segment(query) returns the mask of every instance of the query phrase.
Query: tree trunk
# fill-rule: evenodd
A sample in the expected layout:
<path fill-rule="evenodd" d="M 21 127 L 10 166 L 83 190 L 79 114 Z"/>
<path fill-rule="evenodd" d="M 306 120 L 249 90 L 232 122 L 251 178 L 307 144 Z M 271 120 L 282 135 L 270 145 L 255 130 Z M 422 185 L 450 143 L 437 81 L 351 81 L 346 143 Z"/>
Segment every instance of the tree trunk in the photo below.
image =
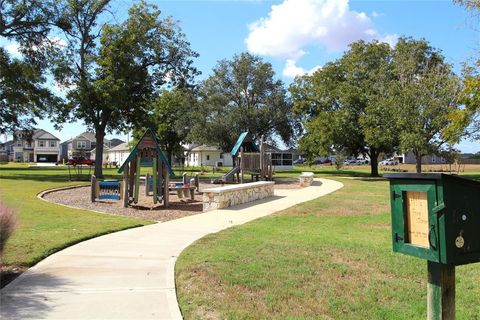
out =
<path fill-rule="evenodd" d="M 166 151 L 166 155 L 169 166 L 172 167 L 172 157 L 173 151 L 171 150 L 167 150 L 169 149 L 165 150 Z"/>
<path fill-rule="evenodd" d="M 95 166 L 95 176 L 99 179 L 103 179 L 103 169 L 102 165 L 103 159 L 103 151 L 105 133 L 104 129 L 96 129 L 95 135 L 96 139 Z"/>
<path fill-rule="evenodd" d="M 378 167 L 378 154 L 377 150 L 373 149 L 371 149 L 370 152 L 370 157 L 371 175 L 373 177 L 377 177 L 379 176 Z"/>
<path fill-rule="evenodd" d="M 416 173 L 422 173 L 422 154 L 416 153 L 414 153 L 414 154 L 416 158 Z"/>

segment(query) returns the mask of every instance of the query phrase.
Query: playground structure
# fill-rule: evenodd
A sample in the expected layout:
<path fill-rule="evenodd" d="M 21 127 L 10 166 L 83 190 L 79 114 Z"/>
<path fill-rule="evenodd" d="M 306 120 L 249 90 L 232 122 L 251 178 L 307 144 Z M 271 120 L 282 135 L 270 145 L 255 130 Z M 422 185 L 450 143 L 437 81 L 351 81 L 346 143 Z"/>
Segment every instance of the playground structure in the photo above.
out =
<path fill-rule="evenodd" d="M 214 180 L 213 183 L 244 183 L 244 175 L 251 175 L 251 180 L 259 181 L 260 180 L 271 181 L 273 174 L 272 158 L 271 155 L 266 153 L 265 143 L 263 141 L 263 136 L 260 142 L 260 146 L 256 145 L 253 135 L 248 131 L 241 134 L 231 152 L 233 159 L 233 168 L 222 177 Z"/>
<path fill-rule="evenodd" d="M 123 206 L 126 207 L 132 203 L 137 204 L 139 199 L 141 171 L 142 167 L 152 166 L 152 172 L 151 179 L 152 183 L 151 191 L 153 198 L 153 203 L 163 202 L 163 207 L 168 207 L 169 203 L 169 176 L 173 177 L 174 174 L 170 167 L 166 158 L 159 146 L 157 138 L 152 130 L 147 129 L 120 168 L 118 169 L 118 173 L 123 173 L 123 188 L 122 192 Z M 148 189 L 148 180 L 145 181 L 147 191 Z"/>

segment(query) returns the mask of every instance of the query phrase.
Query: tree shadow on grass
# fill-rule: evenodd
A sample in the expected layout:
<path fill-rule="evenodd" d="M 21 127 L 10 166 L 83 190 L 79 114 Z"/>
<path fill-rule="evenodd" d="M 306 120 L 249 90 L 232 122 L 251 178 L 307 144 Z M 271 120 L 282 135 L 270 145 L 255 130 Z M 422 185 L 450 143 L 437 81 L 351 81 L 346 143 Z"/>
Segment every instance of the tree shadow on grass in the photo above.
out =
<path fill-rule="evenodd" d="M 57 293 L 69 284 L 65 279 L 48 274 L 29 272 L 28 271 L 10 283 L 0 291 L 1 306 L 0 311 L 0 319 L 31 319 L 48 318 L 48 314 L 52 309 L 52 305 L 55 305 L 55 298 L 61 295 Z"/>

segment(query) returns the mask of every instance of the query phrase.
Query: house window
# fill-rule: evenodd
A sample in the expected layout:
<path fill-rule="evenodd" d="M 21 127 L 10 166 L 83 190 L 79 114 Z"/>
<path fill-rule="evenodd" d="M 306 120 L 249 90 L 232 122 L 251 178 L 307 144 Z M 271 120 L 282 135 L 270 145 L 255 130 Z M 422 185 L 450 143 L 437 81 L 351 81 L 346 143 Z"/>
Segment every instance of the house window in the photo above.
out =
<path fill-rule="evenodd" d="M 43 140 L 38 140 L 38 146 L 41 147 L 45 147 L 45 141 Z"/>
<path fill-rule="evenodd" d="M 208 154 L 206 157 L 207 162 L 208 161 L 210 160 L 210 156 Z"/>
<path fill-rule="evenodd" d="M 86 141 L 77 141 L 77 149 L 86 149 Z"/>
<path fill-rule="evenodd" d="M 223 159 L 223 153 L 220 153 L 220 159 Z"/>
<path fill-rule="evenodd" d="M 52 140 L 49 142 L 49 147 L 53 147 L 51 148 L 56 147 L 56 141 Z"/>
<path fill-rule="evenodd" d="M 22 145 L 22 141 L 20 140 L 18 140 L 16 144 L 17 147 L 21 147 Z"/>
<path fill-rule="evenodd" d="M 436 157 L 434 156 L 432 156 L 432 163 L 435 163 L 436 161 Z"/>

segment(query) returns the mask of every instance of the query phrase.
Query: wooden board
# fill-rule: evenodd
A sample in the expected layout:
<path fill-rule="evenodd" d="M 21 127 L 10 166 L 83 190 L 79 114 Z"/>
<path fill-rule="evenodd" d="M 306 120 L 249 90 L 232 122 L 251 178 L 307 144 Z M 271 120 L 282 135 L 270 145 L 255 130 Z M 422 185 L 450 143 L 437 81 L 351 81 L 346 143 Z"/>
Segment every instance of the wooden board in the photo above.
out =
<path fill-rule="evenodd" d="M 429 231 L 428 208 L 427 192 L 406 192 L 406 206 L 407 212 L 406 216 L 407 224 L 406 226 L 407 242 L 419 246 L 429 248 L 429 241 L 428 237 Z"/>

